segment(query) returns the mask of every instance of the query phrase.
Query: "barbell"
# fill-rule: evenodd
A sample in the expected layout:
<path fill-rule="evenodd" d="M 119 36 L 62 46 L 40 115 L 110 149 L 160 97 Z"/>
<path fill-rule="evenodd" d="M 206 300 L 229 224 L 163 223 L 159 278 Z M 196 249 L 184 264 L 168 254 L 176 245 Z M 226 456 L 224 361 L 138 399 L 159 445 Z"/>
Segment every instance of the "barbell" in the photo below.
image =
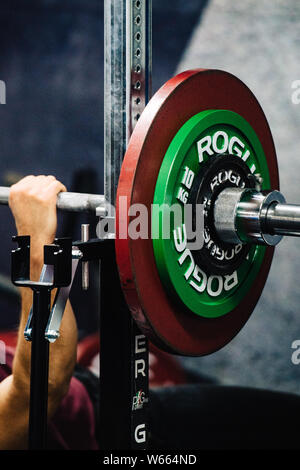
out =
<path fill-rule="evenodd" d="M 269 273 L 275 245 L 286 235 L 298 236 L 300 232 L 300 206 L 287 204 L 279 189 L 279 178 L 275 148 L 267 120 L 255 96 L 237 77 L 223 71 L 202 69 L 183 72 L 170 80 L 152 97 L 135 126 L 122 165 L 116 198 L 115 245 L 118 268 L 123 292 L 133 317 L 142 331 L 159 347 L 171 353 L 194 356 L 208 354 L 220 349 L 234 337 L 249 318 L 261 294 Z M 189 248 L 185 220 L 176 225 L 175 219 L 170 219 L 168 209 L 176 203 L 183 209 L 189 204 L 192 209 L 194 223 L 196 216 L 196 209 L 200 204 L 204 212 L 203 245 L 200 249 Z M 105 216 L 106 206 L 105 196 L 65 192 L 58 195 L 57 204 L 58 209 L 73 211 L 94 211 Z M 137 203 L 147 209 L 149 227 L 159 236 L 131 238 L 128 234 L 131 221 L 130 208 Z M 8 204 L 9 187 L 0 189 L 0 204 Z M 159 216 L 152 211 L 155 204 L 162 209 Z M 126 227 L 126 237 L 120 236 L 120 226 Z M 170 237 L 162 236 L 168 223 Z M 120 201 L 125 202 L 125 210 L 120 210 Z"/>
<path fill-rule="evenodd" d="M 63 192 L 58 195 L 57 200 L 57 208 L 64 211 L 77 212 L 95 212 L 97 208 L 103 207 L 105 200 L 104 195 L 87 194 L 81 193 L 67 192 Z M 4 205 L 8 204 L 10 188 L 8 187 L 0 187 L 0 204 Z"/>

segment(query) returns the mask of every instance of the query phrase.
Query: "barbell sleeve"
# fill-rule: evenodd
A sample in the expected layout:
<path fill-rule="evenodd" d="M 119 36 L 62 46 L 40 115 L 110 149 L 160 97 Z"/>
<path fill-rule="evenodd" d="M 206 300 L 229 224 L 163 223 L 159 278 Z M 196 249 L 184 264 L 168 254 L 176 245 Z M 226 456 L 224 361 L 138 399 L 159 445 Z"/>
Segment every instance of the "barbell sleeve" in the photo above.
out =
<path fill-rule="evenodd" d="M 77 212 L 90 212 L 96 211 L 97 208 L 102 207 L 105 211 L 105 199 L 104 195 L 89 194 L 81 193 L 67 192 L 63 192 L 58 195 L 57 200 L 57 208 L 64 211 Z M 0 187 L 0 204 L 5 205 L 9 204 L 8 203 L 10 187 Z"/>
<path fill-rule="evenodd" d="M 272 231 L 277 234 L 281 235 L 296 236 L 300 236 L 300 205 L 292 204 L 279 204 L 279 203 L 268 208 L 266 224 L 268 230 Z"/>

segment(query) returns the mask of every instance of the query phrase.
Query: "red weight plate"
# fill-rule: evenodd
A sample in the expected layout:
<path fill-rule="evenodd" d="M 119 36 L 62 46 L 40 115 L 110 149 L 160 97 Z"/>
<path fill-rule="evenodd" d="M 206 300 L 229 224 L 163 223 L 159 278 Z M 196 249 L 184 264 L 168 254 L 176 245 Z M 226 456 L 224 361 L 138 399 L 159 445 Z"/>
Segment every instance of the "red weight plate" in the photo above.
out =
<path fill-rule="evenodd" d="M 119 228 L 121 223 L 128 225 L 130 221 L 125 212 L 119 213 L 119 196 L 126 196 L 128 208 L 132 204 L 141 203 L 150 208 L 153 201 L 155 187 L 160 167 L 166 151 L 175 135 L 185 122 L 195 114 L 208 109 L 224 109 L 234 111 L 246 119 L 254 129 L 264 149 L 269 169 L 272 189 L 279 189 L 279 183 L 277 162 L 273 139 L 265 116 L 258 102 L 250 90 L 237 78 L 229 73 L 217 70 L 190 70 L 182 73 L 171 79 L 156 93 L 147 106 L 136 126 L 130 141 L 122 166 L 117 193 L 116 242 L 116 253 L 120 277 L 127 302 L 134 318 L 143 332 L 157 345 L 168 352 L 193 356 L 209 354 L 221 348 L 235 336 L 249 318 L 260 296 L 268 275 L 273 255 L 273 248 L 268 248 L 261 270 L 248 294 L 232 312 L 222 317 L 214 319 L 206 319 L 184 312 L 172 301 L 161 282 L 156 266 L 151 239 L 119 239 Z M 151 213 L 149 209 L 149 228 L 151 221 Z"/>

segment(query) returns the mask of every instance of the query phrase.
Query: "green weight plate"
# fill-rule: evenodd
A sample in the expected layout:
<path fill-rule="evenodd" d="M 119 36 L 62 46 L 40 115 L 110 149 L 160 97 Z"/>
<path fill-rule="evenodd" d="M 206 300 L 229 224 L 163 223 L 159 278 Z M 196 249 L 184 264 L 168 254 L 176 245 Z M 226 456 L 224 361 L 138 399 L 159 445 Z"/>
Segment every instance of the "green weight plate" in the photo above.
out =
<path fill-rule="evenodd" d="M 175 220 L 166 208 L 175 205 L 183 210 L 187 204 L 192 186 L 205 165 L 208 166 L 215 156 L 226 154 L 234 155 L 238 159 L 242 159 L 248 167 L 251 174 L 262 177 L 262 189 L 270 189 L 270 178 L 265 153 L 255 132 L 248 122 L 237 113 L 226 110 L 207 110 L 194 115 L 180 128 L 171 142 L 164 157 L 158 176 L 154 194 L 152 216 L 152 234 L 154 254 L 160 277 L 166 289 L 175 302 L 180 302 L 189 311 L 202 317 L 215 318 L 228 314 L 237 306 L 249 291 L 256 279 L 264 259 L 265 248 L 261 246 L 252 246 L 237 268 L 225 274 L 207 271 L 205 266 L 198 264 L 185 236 L 185 221 L 183 216 L 182 223 Z"/>

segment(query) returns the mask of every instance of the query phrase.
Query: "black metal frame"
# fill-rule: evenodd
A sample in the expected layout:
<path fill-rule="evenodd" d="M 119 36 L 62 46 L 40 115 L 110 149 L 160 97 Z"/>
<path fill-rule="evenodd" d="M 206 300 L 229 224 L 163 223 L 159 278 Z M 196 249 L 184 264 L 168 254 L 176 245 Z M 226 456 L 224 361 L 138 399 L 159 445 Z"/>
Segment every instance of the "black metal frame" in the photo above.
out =
<path fill-rule="evenodd" d="M 100 240 L 95 239 L 87 242 L 75 242 L 74 244 L 82 254 L 82 262 L 100 259 L 101 267 L 100 285 L 101 291 L 100 339 L 100 417 L 100 440 L 99 445 L 101 449 L 146 449 L 148 434 L 146 412 L 149 398 L 148 387 L 148 345 L 146 337 L 141 333 L 132 318 L 121 288 L 115 254 L 115 244 L 113 239 Z M 30 287 L 33 292 L 33 302 L 31 326 L 31 368 L 30 391 L 29 432 L 29 450 L 44 450 L 47 445 L 47 413 L 49 362 L 49 341 L 44 337 L 51 310 L 51 291 L 55 288 L 65 287 L 71 283 L 72 239 L 56 239 L 54 245 L 44 246 L 44 264 L 53 267 L 52 278 L 37 282 L 30 281 L 30 237 L 12 237 L 18 244 L 18 248 L 12 251 L 12 282 L 19 287 Z"/>
<path fill-rule="evenodd" d="M 148 341 L 138 328 L 132 318 L 121 288 L 115 253 L 115 243 L 113 239 L 99 240 L 95 239 L 84 243 L 80 242 L 74 243 L 83 254 L 82 261 L 90 261 L 94 259 L 100 259 L 101 272 L 100 277 L 100 372 L 100 430 L 99 445 L 102 450 L 117 449 L 146 449 L 148 439 L 147 410 L 149 395 L 148 372 L 149 368 L 148 353 Z"/>

